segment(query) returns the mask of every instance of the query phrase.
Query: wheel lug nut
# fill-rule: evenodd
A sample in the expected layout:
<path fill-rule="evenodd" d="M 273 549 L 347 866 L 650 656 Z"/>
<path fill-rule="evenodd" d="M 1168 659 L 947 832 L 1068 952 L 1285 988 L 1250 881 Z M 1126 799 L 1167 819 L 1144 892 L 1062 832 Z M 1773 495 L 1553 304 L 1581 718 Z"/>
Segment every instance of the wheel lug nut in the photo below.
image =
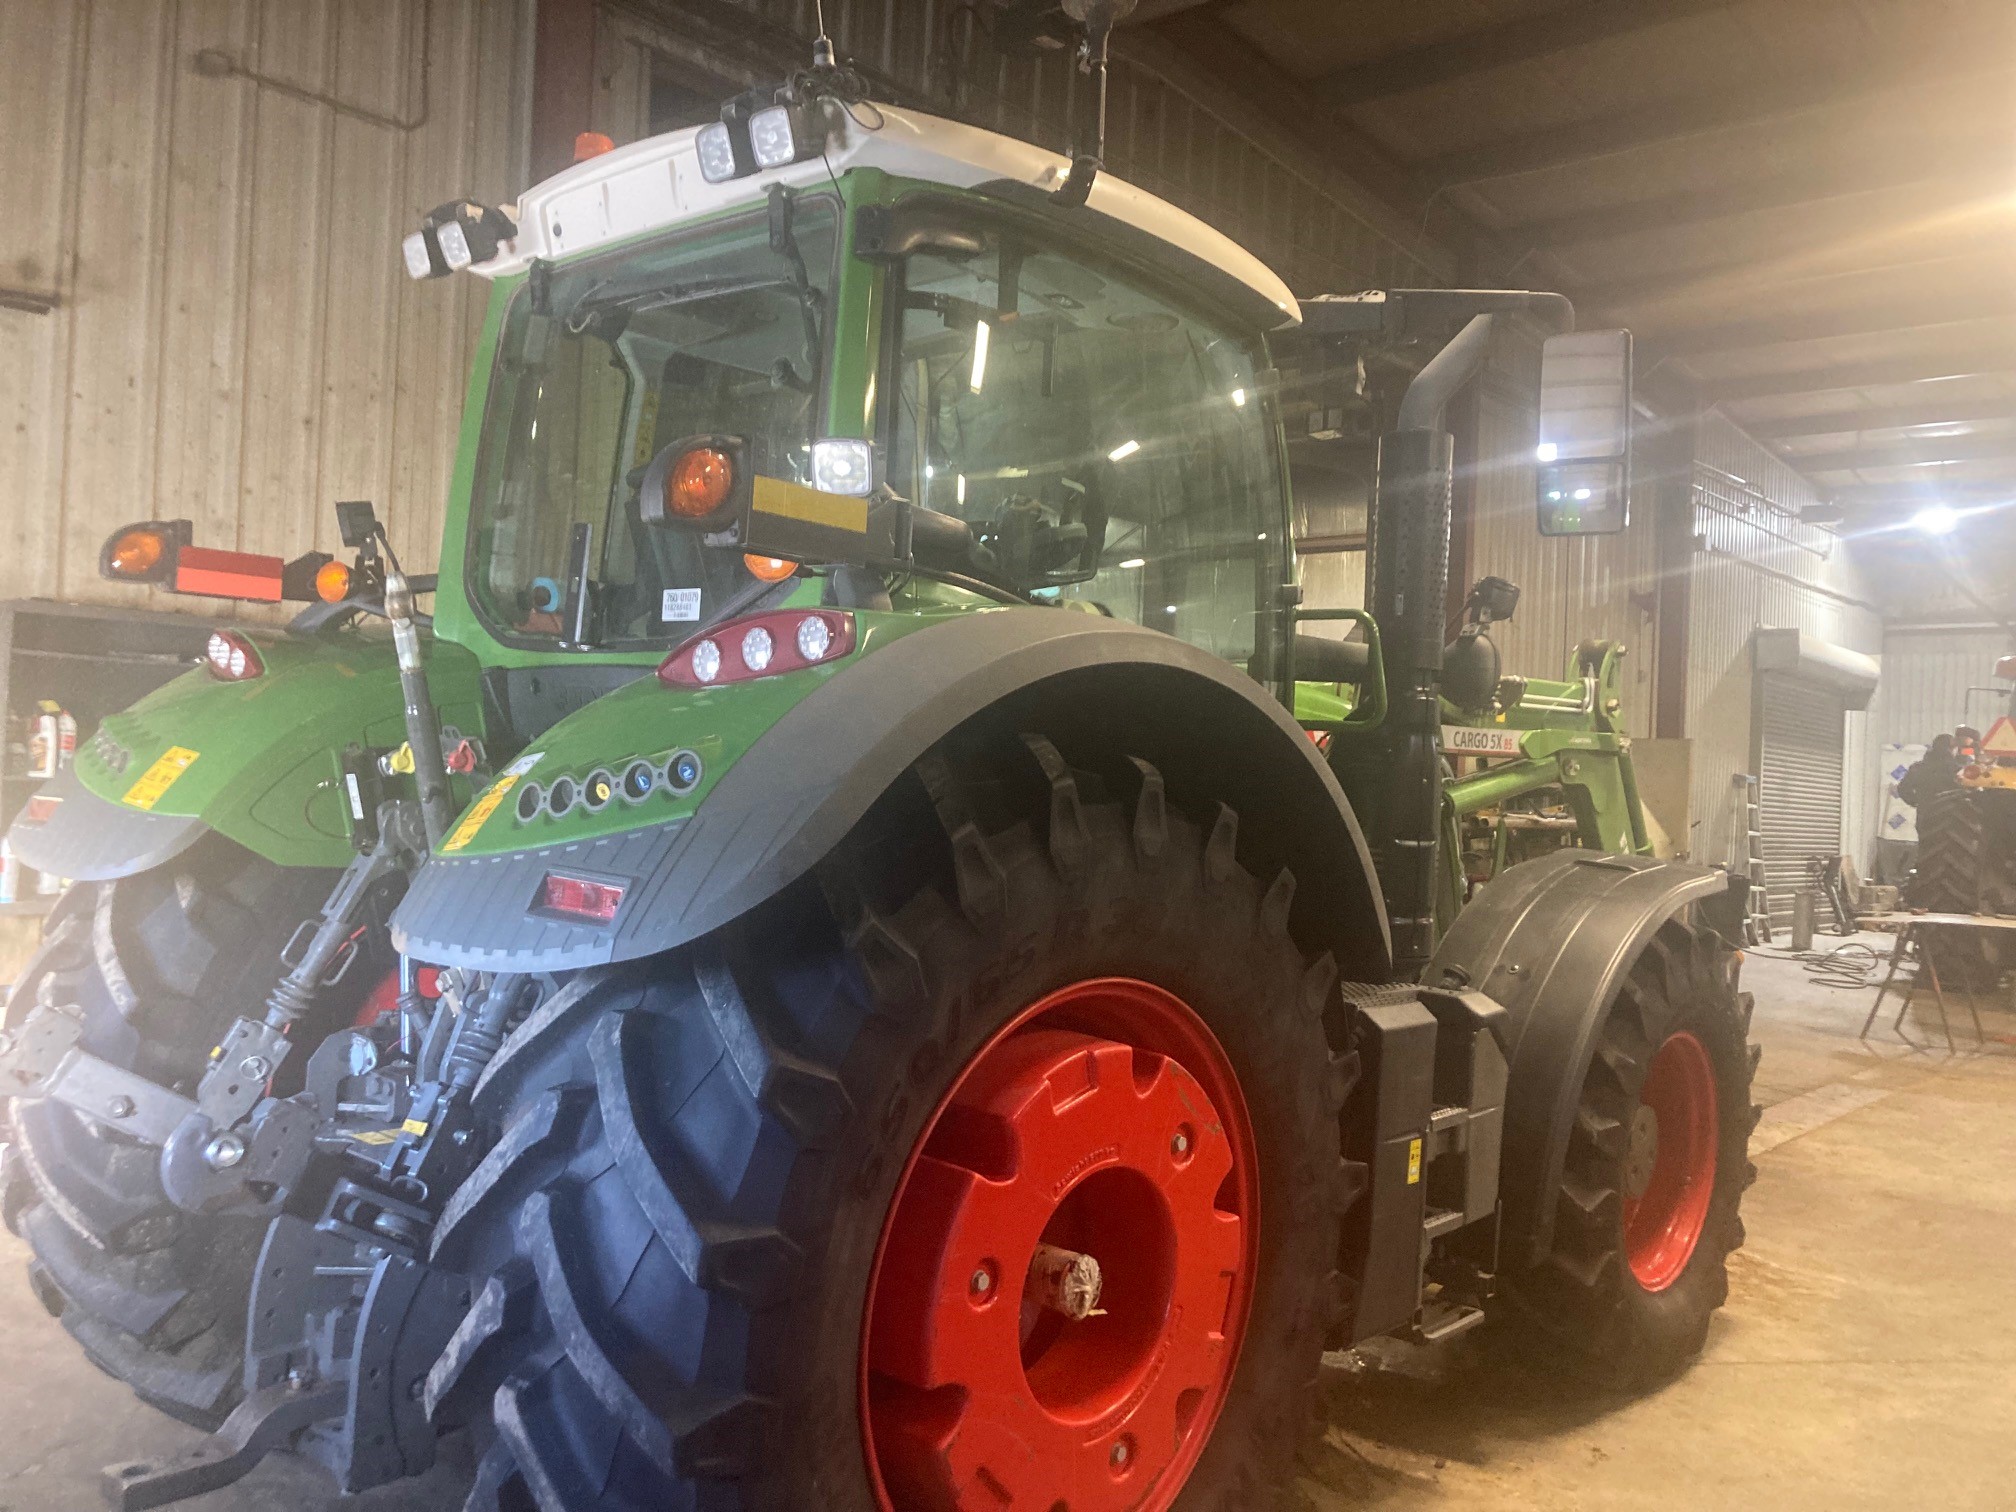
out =
<path fill-rule="evenodd" d="M 1176 1130 L 1172 1138 L 1170 1147 L 1173 1156 L 1179 1159 L 1187 1158 L 1191 1153 L 1193 1146 L 1192 1132 L 1186 1124 Z"/>
<path fill-rule="evenodd" d="M 984 1263 L 974 1271 L 969 1284 L 972 1294 L 977 1298 L 986 1298 L 992 1293 L 995 1283 L 994 1268 L 991 1263 Z"/>
<path fill-rule="evenodd" d="M 1130 1462 L 1131 1450 L 1128 1440 L 1123 1437 L 1114 1443 L 1109 1454 L 1109 1462 L 1116 1471 L 1122 1469 Z"/>

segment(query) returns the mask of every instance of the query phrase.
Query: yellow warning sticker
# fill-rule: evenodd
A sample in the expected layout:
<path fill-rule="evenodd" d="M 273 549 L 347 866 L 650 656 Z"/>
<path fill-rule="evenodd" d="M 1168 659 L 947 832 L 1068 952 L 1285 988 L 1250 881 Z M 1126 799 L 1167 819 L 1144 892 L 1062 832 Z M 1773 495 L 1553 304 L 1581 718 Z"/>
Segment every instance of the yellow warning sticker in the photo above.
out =
<path fill-rule="evenodd" d="M 429 1124 L 425 1121 L 413 1118 L 407 1118 L 402 1125 L 402 1132 L 418 1137 L 423 1136 L 428 1132 Z"/>
<path fill-rule="evenodd" d="M 1418 1137 L 1411 1140 L 1409 1147 L 1407 1181 L 1409 1185 L 1418 1184 L 1421 1178 L 1422 1166 L 1423 1140 Z"/>
<path fill-rule="evenodd" d="M 145 771 L 123 795 L 123 802 L 139 809 L 151 811 L 178 779 L 198 759 L 200 752 L 173 745 Z"/>
<path fill-rule="evenodd" d="M 502 776 L 479 798 L 442 845 L 443 852 L 457 851 L 466 847 L 520 779 L 519 775 L 508 772 Z"/>
<path fill-rule="evenodd" d="M 369 1145 L 387 1145 L 399 1139 L 400 1131 L 396 1129 L 381 1129 L 379 1130 L 353 1131 L 350 1135 L 352 1141 Z"/>
<path fill-rule="evenodd" d="M 858 534 L 867 532 L 868 502 L 866 498 L 828 493 L 784 480 L 758 475 L 753 486 L 752 503 L 754 511 Z"/>

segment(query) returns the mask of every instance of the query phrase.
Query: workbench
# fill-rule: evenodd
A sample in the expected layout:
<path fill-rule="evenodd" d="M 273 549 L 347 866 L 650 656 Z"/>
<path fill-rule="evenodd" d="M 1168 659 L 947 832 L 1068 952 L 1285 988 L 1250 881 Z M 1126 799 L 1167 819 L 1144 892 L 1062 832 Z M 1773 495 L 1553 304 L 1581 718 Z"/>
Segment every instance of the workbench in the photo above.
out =
<path fill-rule="evenodd" d="M 1864 930 L 1895 931 L 1897 939 L 1890 956 L 1889 967 L 1858 1038 L 1867 1039 L 1884 1000 L 1917 939 L 1917 931 L 1924 926 L 1974 930 L 2000 930 L 2016 932 L 2016 917 L 1947 913 L 1895 912 L 1860 916 L 1857 924 Z M 1932 954 L 1921 949 L 1917 956 L 1932 984 L 1950 1054 L 1957 1053 L 1944 989 Z M 1893 1029 L 1900 1039 L 1913 1043 L 1903 1032 L 1903 1021 L 1918 988 L 1915 978 L 1903 995 Z M 1986 1044 L 1978 1009 L 1978 995 L 1970 986 L 1967 991 L 1967 1005 L 1979 1048 Z"/>

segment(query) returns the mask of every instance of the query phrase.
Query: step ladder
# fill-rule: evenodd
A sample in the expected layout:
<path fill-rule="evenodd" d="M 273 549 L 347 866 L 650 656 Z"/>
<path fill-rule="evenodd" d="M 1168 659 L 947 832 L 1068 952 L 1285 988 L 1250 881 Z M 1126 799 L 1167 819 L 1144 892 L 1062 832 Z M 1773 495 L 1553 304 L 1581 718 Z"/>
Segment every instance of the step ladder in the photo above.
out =
<path fill-rule="evenodd" d="M 1769 916 L 1765 869 L 1761 851 L 1761 824 L 1758 778 L 1750 774 L 1738 773 L 1731 779 L 1737 822 L 1732 827 L 1729 864 L 1730 874 L 1746 876 L 1748 880 L 1744 942 L 1752 946 L 1771 943 L 1773 934 Z"/>

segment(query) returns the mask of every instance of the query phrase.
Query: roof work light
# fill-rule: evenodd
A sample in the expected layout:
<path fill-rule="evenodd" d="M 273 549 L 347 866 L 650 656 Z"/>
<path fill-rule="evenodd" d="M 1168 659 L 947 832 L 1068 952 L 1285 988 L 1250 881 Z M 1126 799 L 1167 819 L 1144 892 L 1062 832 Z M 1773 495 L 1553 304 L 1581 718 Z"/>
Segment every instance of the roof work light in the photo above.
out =
<path fill-rule="evenodd" d="M 416 280 L 434 279 L 490 260 L 517 232 L 517 225 L 505 211 L 468 201 L 459 201 L 438 206 L 425 217 L 421 229 L 403 238 L 402 253 L 408 275 Z"/>

